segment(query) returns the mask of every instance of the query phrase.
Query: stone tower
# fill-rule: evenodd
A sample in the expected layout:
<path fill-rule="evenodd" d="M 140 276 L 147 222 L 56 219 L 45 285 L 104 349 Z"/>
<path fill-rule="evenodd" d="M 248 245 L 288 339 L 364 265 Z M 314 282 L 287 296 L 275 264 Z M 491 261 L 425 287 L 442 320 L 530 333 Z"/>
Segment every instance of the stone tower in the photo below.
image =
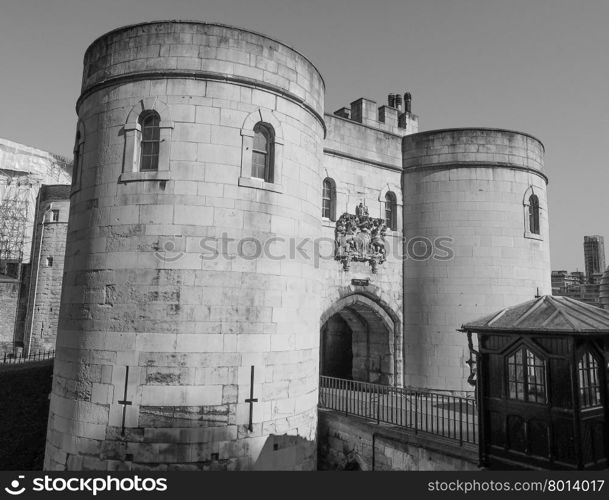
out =
<path fill-rule="evenodd" d="M 70 185 L 42 185 L 37 200 L 31 257 L 31 268 L 23 340 L 25 352 L 33 355 L 38 351 L 47 351 L 55 348 L 59 313 L 68 217 Z"/>
<path fill-rule="evenodd" d="M 298 52 L 261 34 L 215 24 L 173 21 L 145 23 L 117 29 L 97 39 L 85 53 L 82 93 L 77 103 L 78 123 L 65 268 L 45 461 L 46 469 L 158 469 L 314 469 L 319 342 L 319 277 L 311 259 L 282 259 L 282 249 L 318 234 L 322 160 L 324 83 L 317 69 Z"/>
<path fill-rule="evenodd" d="M 543 171 L 544 146 L 536 138 L 517 132 L 493 129 L 449 129 L 417 133 L 403 138 L 404 235 L 409 249 L 404 265 L 404 335 L 405 355 L 404 368 L 406 384 L 434 389 L 472 390 L 466 382 L 469 371 L 466 362 L 469 357 L 467 342 L 462 334 L 455 331 L 463 323 L 507 306 L 551 292 L 551 278 L 546 190 L 547 178 Z"/>

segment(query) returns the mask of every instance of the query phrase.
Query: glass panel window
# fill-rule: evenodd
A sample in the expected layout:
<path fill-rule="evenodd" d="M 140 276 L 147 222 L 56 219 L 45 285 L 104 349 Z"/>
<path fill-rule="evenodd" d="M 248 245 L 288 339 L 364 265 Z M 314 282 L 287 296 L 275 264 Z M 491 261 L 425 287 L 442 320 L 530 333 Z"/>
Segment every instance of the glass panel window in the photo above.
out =
<path fill-rule="evenodd" d="M 258 123 L 254 128 L 254 135 L 252 159 L 252 177 L 263 179 L 266 182 L 273 182 L 273 159 L 272 148 L 273 135 L 271 129 L 264 124 Z"/>
<path fill-rule="evenodd" d="M 81 140 L 81 135 L 79 130 L 76 136 L 76 143 L 74 151 L 74 155 L 72 177 L 72 187 L 78 186 L 78 179 L 81 174 L 81 166 L 83 155 L 84 144 Z"/>
<path fill-rule="evenodd" d="M 252 177 L 264 179 L 265 177 L 266 161 L 267 157 L 268 156 L 264 153 L 259 152 L 254 150 L 252 158 Z"/>
<path fill-rule="evenodd" d="M 160 141 L 160 116 L 155 112 L 149 112 L 142 115 L 140 119 L 141 133 L 141 146 L 140 169 L 142 171 L 158 170 L 159 147 Z"/>
<path fill-rule="evenodd" d="M 529 230 L 531 233 L 539 235 L 540 234 L 539 221 L 539 198 L 535 195 L 531 195 L 529 199 Z"/>
<path fill-rule="evenodd" d="M 528 400 L 533 402 L 542 403 L 546 402 L 545 371 L 545 362 L 527 349 L 526 353 L 527 357 L 527 370 L 528 392 Z"/>
<path fill-rule="evenodd" d="M 332 184 L 329 179 L 325 179 L 323 183 L 322 194 L 322 217 L 332 219 L 332 211 L 333 193 Z"/>
<path fill-rule="evenodd" d="M 547 398 L 546 385 L 546 362 L 531 351 L 525 347 L 521 347 L 511 355 L 507 359 L 508 394 L 509 398 L 519 400 L 538 403 L 545 403 Z"/>
<path fill-rule="evenodd" d="M 601 405 L 600 385 L 599 374 L 599 364 L 596 358 L 590 352 L 586 352 L 580 359 L 578 363 L 579 394 L 580 404 L 582 408 L 592 407 Z"/>
<path fill-rule="evenodd" d="M 396 230 L 396 201 L 395 196 L 392 192 L 388 192 L 385 196 L 385 219 L 387 228 L 392 230 Z"/>

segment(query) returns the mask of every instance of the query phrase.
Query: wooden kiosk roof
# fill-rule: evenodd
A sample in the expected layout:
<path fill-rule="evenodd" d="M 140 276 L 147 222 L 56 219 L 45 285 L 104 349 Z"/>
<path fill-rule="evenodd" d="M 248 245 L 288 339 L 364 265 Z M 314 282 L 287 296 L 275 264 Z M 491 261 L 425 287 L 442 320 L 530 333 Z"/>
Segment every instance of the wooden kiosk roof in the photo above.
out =
<path fill-rule="evenodd" d="M 482 333 L 521 332 L 537 333 L 539 332 L 572 334 L 609 334 L 609 310 L 602 309 L 568 297 L 545 295 L 517 305 L 505 308 L 492 314 L 466 324 L 462 326 L 461 331 L 470 331 Z"/>

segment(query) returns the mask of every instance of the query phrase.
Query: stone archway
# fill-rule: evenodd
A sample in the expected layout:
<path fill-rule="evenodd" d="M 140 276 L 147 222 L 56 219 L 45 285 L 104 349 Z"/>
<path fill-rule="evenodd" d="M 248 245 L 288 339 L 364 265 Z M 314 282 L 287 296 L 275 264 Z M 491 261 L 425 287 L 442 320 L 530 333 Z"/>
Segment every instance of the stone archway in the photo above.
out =
<path fill-rule="evenodd" d="M 320 375 L 395 386 L 401 385 L 402 377 L 401 354 L 401 339 L 397 317 L 386 304 L 360 294 L 352 294 L 340 299 L 322 314 L 320 324 Z"/>

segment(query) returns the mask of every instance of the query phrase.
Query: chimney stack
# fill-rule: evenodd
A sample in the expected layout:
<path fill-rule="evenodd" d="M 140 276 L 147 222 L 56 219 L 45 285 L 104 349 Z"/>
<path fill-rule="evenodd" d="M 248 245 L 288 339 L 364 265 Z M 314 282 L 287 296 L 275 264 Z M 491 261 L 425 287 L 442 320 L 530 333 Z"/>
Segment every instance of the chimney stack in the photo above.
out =
<path fill-rule="evenodd" d="M 395 97 L 395 107 L 400 111 L 402 111 L 402 97 L 400 94 L 396 94 Z"/>
<path fill-rule="evenodd" d="M 406 112 L 411 113 L 411 105 L 412 97 L 410 92 L 406 92 L 404 95 L 404 99 L 405 109 Z"/>

